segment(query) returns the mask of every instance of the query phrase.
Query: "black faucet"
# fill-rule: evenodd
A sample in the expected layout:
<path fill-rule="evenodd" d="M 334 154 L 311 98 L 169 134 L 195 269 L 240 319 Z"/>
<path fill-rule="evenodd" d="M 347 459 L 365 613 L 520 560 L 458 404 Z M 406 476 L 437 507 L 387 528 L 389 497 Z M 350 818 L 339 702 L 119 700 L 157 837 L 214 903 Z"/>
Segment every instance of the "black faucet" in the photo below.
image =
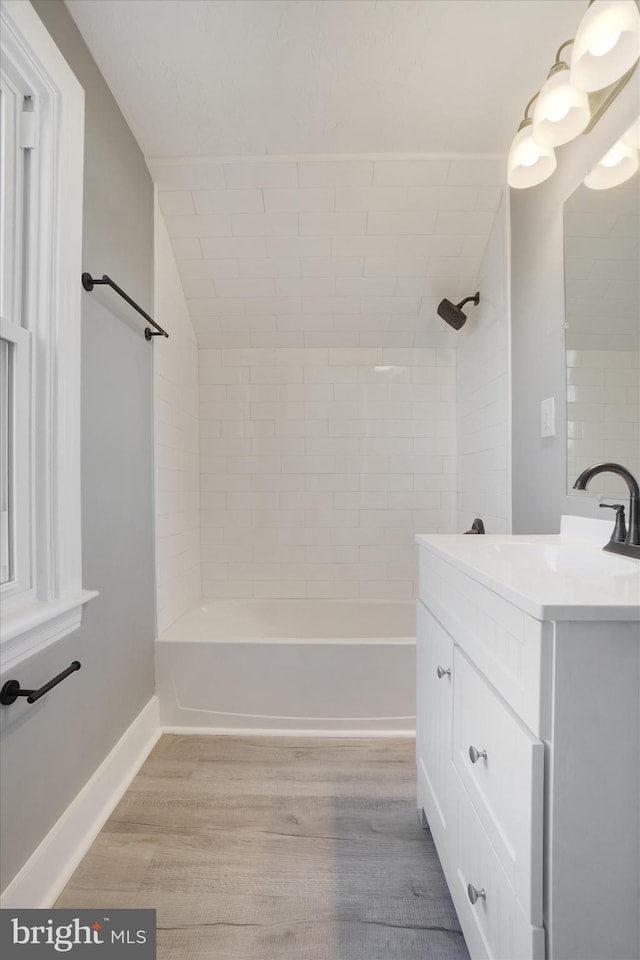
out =
<path fill-rule="evenodd" d="M 616 516 L 614 529 L 610 539 L 612 542 L 623 543 L 626 541 L 627 532 L 625 520 L 625 506 L 622 504 L 611 504 L 599 503 L 600 509 L 611 509 L 615 511 Z"/>
<path fill-rule="evenodd" d="M 574 489 L 585 491 L 593 478 L 602 473 L 612 473 L 622 477 L 625 481 L 629 490 L 630 499 L 629 520 L 626 538 L 622 543 L 615 539 L 615 531 L 609 543 L 603 548 L 608 551 L 622 554 L 640 559 L 640 489 L 638 482 L 628 469 L 617 463 L 606 462 L 593 465 L 582 472 L 574 484 Z"/>

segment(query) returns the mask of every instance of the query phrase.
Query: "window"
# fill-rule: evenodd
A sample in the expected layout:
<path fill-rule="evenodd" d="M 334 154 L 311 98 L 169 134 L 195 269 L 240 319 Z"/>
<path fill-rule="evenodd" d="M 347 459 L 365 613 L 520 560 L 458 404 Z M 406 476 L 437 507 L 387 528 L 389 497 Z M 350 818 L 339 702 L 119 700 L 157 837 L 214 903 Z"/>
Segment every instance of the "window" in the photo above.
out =
<path fill-rule="evenodd" d="M 95 594 L 82 590 L 80 540 L 80 299 L 83 157 L 83 91 L 32 7 L 17 0 L 4 0 L 1 10 L 2 81 L 0 95 L 1 178 L 0 223 L 0 514 L 0 590 L 2 594 L 2 627 L 0 649 L 4 669 L 79 627 L 83 604 Z"/>
<path fill-rule="evenodd" d="M 8 340 L 0 338 L 0 585 L 8 582 L 13 578 L 14 563 L 12 543 L 13 530 L 12 509 L 12 494 L 10 483 L 13 466 L 12 432 L 11 428 L 13 413 L 12 392 L 13 364 L 12 347 Z"/>
<path fill-rule="evenodd" d="M 0 490 L 0 582 L 4 599 L 29 588 L 29 570 L 31 565 L 29 527 L 28 473 L 29 451 L 28 445 L 29 427 L 29 333 L 19 325 L 8 322 L 3 317 L 0 321 Z"/>
<path fill-rule="evenodd" d="M 30 150 L 22 148 L 22 117 L 32 106 L 3 67 L 0 90 L 0 140 L 2 144 L 0 190 L 0 385 L 2 393 L 0 438 L 1 554 L 3 600 L 30 588 L 30 553 L 28 488 L 29 484 L 29 419 L 30 337 L 26 315 L 28 271 L 27 267 L 30 188 Z"/>

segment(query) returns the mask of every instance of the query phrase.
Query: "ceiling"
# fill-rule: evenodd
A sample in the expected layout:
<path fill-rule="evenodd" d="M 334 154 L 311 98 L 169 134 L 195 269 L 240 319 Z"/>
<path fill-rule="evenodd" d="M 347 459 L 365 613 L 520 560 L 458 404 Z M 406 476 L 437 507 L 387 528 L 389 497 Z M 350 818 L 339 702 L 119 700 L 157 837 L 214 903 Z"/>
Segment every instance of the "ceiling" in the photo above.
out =
<path fill-rule="evenodd" d="M 506 153 L 529 96 L 542 84 L 560 43 L 573 35 L 586 7 L 586 0 L 108 0 L 65 0 L 70 11 L 147 158 L 366 153 Z"/>

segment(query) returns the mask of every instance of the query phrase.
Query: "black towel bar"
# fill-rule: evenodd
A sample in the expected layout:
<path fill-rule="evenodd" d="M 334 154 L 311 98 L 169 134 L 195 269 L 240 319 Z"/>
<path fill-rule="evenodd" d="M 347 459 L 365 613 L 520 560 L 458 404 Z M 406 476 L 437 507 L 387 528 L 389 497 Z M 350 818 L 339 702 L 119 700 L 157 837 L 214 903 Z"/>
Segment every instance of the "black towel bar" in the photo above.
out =
<path fill-rule="evenodd" d="M 82 284 L 85 290 L 92 291 L 95 285 L 109 285 L 128 303 L 154 327 L 156 332 L 154 332 L 147 326 L 144 332 L 145 337 L 149 342 L 153 336 L 163 336 L 168 338 L 169 334 L 155 322 L 151 316 L 145 311 L 131 298 L 109 277 L 105 275 L 100 279 L 93 278 L 90 273 L 84 272 L 82 275 Z"/>
<path fill-rule="evenodd" d="M 37 690 L 33 690 L 21 689 L 19 681 L 13 680 L 7 681 L 3 686 L 0 692 L 0 704 L 5 705 L 10 705 L 14 703 L 18 697 L 26 697 L 29 704 L 33 704 L 72 673 L 81 669 L 81 663 L 78 661 L 73 661 L 69 667 Z"/>

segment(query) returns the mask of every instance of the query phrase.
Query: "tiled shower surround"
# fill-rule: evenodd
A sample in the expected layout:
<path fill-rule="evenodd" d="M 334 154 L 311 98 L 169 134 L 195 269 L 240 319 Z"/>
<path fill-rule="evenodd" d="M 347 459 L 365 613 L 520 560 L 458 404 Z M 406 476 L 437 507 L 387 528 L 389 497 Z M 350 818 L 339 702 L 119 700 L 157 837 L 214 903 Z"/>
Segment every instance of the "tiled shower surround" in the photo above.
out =
<path fill-rule="evenodd" d="M 468 529 L 474 517 L 482 517 L 487 533 L 507 533 L 511 531 L 510 457 L 509 342 L 507 264 L 507 233 L 508 211 L 507 204 L 504 199 L 492 228 L 481 267 L 478 282 L 481 297 L 478 307 L 469 312 L 469 319 L 461 331 L 457 341 L 457 444 L 458 460 L 457 531 Z"/>
<path fill-rule="evenodd" d="M 457 300 L 474 292 L 485 247 L 501 198 L 502 164 L 497 160 L 418 159 L 414 160 L 322 160 L 186 164 L 164 161 L 151 165 L 199 345 L 202 596 L 220 598 L 346 598 L 411 599 L 415 590 L 415 532 L 456 530 L 456 336 L 435 313 L 441 297 Z"/>
<path fill-rule="evenodd" d="M 154 445 L 155 475 L 154 479 L 157 611 L 157 626 L 159 634 L 200 598 L 200 552 L 198 383 L 198 347 L 186 305 L 165 225 L 156 203 L 154 222 L 154 314 L 158 322 L 171 332 L 169 340 L 163 339 L 154 352 Z"/>
<path fill-rule="evenodd" d="M 255 348 L 200 351 L 201 441 L 201 535 L 203 595 L 211 597 L 352 597 L 410 599 L 415 571 L 413 537 L 417 530 L 453 530 L 456 486 L 455 355 L 452 349 L 373 347 Z"/>

